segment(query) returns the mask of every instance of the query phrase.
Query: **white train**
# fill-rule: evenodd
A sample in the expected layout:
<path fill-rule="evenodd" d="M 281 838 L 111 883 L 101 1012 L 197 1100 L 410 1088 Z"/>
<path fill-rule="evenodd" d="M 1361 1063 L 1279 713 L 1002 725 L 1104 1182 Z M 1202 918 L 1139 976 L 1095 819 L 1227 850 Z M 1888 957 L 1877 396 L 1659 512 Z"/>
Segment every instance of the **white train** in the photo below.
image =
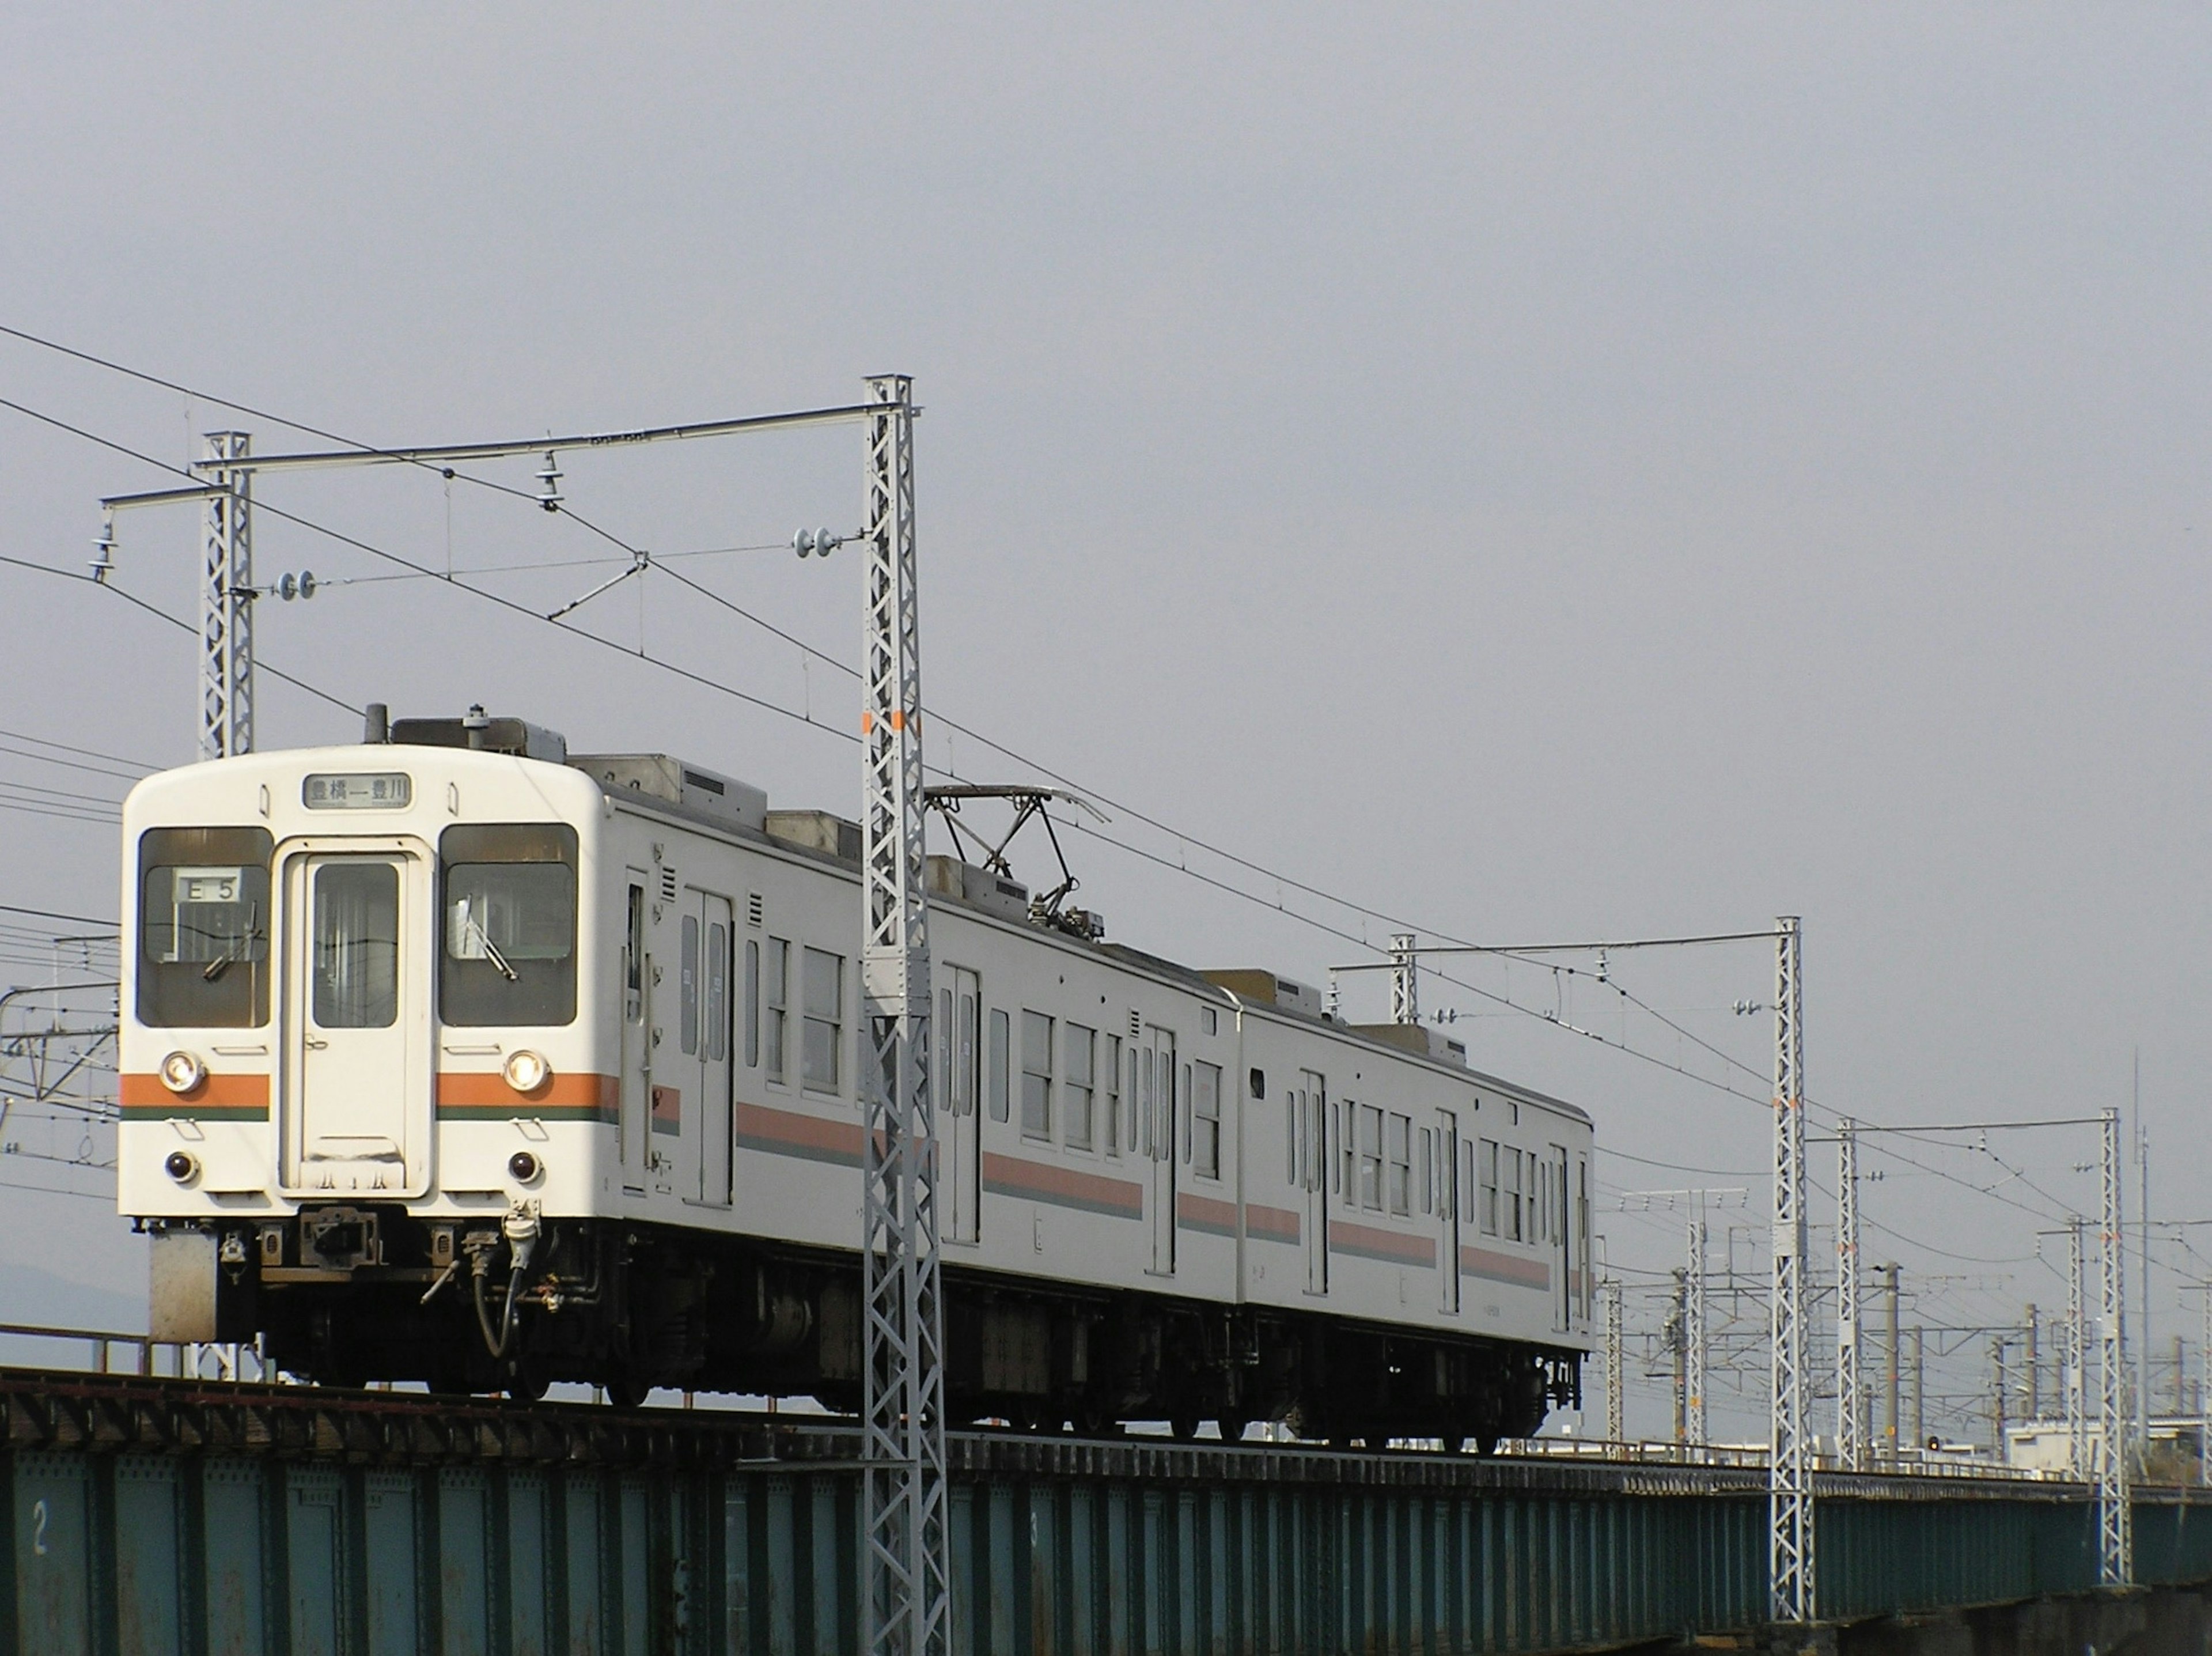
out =
<path fill-rule="evenodd" d="M 392 1378 L 534 1396 L 551 1379 L 598 1383 L 622 1399 L 655 1385 L 811 1397 L 850 1410 L 860 1389 L 859 829 L 825 813 L 775 812 L 746 783 L 659 755 L 568 756 L 559 738 L 519 720 L 399 721 L 388 744 L 258 753 L 149 776 L 125 805 L 119 1207 L 153 1234 L 155 1328 L 164 1338 L 264 1339 L 276 1363 L 326 1383 Z M 1577 1393 L 1589 1331 L 1589 1118 L 1577 1108 L 1468 1070 L 1460 1046 L 1422 1026 L 1346 1026 L 1310 990 L 1263 971 L 1194 971 L 1032 916 L 1025 890 L 970 864 L 929 860 L 949 1403 L 956 1416 L 1096 1429 L 1119 1419 L 1167 1419 L 1181 1432 L 1284 1418 L 1307 1437 L 1476 1440 L 1528 1433 Z"/>

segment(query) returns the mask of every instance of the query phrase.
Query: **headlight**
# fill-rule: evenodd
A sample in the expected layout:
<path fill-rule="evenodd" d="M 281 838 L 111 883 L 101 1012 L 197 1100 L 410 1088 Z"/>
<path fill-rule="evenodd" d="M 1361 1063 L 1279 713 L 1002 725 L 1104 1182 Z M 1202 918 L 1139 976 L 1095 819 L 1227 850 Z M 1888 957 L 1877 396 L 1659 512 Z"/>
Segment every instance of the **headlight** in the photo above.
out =
<path fill-rule="evenodd" d="M 545 1084 L 551 1074 L 550 1064 L 544 1056 L 533 1050 L 524 1049 L 509 1054 L 503 1066 L 504 1079 L 514 1090 L 526 1094 L 534 1093 Z"/>
<path fill-rule="evenodd" d="M 514 1153 L 507 1164 L 510 1175 L 519 1183 L 530 1184 L 538 1178 L 542 1169 L 539 1160 L 531 1151 L 524 1150 Z"/>
<path fill-rule="evenodd" d="M 161 1062 L 160 1076 L 164 1085 L 173 1093 L 179 1094 L 189 1093 L 199 1087 L 207 1076 L 204 1062 L 193 1053 L 179 1050 L 171 1052 Z"/>
<path fill-rule="evenodd" d="M 180 1184 L 188 1183 L 199 1172 L 199 1165 L 196 1158 L 186 1151 L 178 1150 L 170 1153 L 164 1160 L 164 1169 L 172 1178 Z"/>

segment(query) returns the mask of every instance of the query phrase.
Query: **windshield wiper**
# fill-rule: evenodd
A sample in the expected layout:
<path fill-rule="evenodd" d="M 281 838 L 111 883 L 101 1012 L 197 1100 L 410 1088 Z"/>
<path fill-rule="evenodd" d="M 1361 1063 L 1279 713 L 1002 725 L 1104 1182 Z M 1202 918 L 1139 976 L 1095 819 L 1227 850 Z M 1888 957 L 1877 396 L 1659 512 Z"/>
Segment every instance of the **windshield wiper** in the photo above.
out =
<path fill-rule="evenodd" d="M 479 930 L 479 938 L 487 956 L 499 971 L 510 981 L 519 981 L 519 974 L 489 938 Z"/>

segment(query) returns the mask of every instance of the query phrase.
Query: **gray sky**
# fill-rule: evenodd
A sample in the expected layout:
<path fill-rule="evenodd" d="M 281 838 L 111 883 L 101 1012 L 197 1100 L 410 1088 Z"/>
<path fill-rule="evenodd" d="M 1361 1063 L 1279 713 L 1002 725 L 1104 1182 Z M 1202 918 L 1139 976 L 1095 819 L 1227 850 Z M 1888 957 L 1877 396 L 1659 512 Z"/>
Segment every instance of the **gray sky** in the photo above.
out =
<path fill-rule="evenodd" d="M 927 694 L 939 709 L 1178 830 L 1432 930 L 1507 942 L 1741 928 L 1803 914 L 1814 1094 L 1881 1120 L 2072 1113 L 2125 1099 L 2139 1042 L 2157 1211 L 2195 1214 L 2207 1038 L 2205 693 L 2207 93 L 2212 21 L 2194 8 L 1121 9 L 1046 20 L 1031 9 L 750 9 L 740 21 L 548 7 L 15 9 L 0 27 L 0 321 L 379 444 L 623 427 L 848 399 L 869 371 L 916 376 Z M 850 809 L 858 768 L 850 746 L 420 580 L 346 587 L 261 613 L 261 654 L 349 700 L 433 713 L 480 700 L 565 729 L 576 746 L 669 748 L 761 782 L 779 800 Z M 0 564 L 0 726 L 163 764 L 191 754 L 191 641 L 108 596 Z M 2038 1212 L 2095 1199 L 2080 1135 L 1927 1158 L 1954 1182 L 1892 1163 L 1869 1209 L 1891 1223 L 1930 1323 L 1999 1321 L 2064 1290 L 2033 1257 Z M 799 525 L 858 521 L 859 441 L 850 432 L 562 460 L 576 510 L 658 551 L 782 543 Z M 1428 1001 L 1467 1010 L 1477 1061 L 1585 1102 L 1606 1144 L 1662 1163 L 1759 1169 L 1766 1111 L 1435 982 Z M 441 569 L 604 555 L 583 530 L 483 490 L 387 472 L 272 482 L 262 498 Z M 1078 842 L 1085 891 L 1121 939 L 1208 965 L 1266 961 L 1310 978 L 1360 949 L 1100 845 Z M 0 410 L 0 554 L 81 568 L 103 493 L 161 484 L 156 471 Z M 178 464 L 228 419 L 272 451 L 301 435 L 0 339 L 0 393 Z M 850 682 L 655 575 L 642 609 L 651 652 L 849 729 Z M 1725 1072 L 1756 1096 L 1769 1061 L 1765 953 L 1615 958 L 1625 985 L 1753 1071 Z M 690 560 L 686 572 L 845 659 L 857 639 L 858 569 L 765 551 Z M 0 811 L 0 902 L 113 913 L 110 831 Z M 94 1203 L 0 1190 L 0 1258 L 135 1295 L 137 1256 Z M 189 614 L 195 530 L 187 515 L 125 521 L 123 585 Z M 365 577 L 392 567 L 264 515 L 258 568 Z M 350 737 L 351 718 L 264 679 L 264 746 Z M 1687 1041 L 1583 984 L 1570 1016 L 1672 1063 Z M 1111 810 L 1113 833 L 1263 897 L 1277 889 Z M 1671 1264 L 1676 1221 L 1603 1217 L 1623 1263 Z M 483 578 L 548 610 L 612 570 L 578 567 Z M 635 648 L 641 606 L 623 592 L 575 618 Z M 1748 1183 L 1613 1160 L 1613 1187 Z M 1548 974 L 1468 978 L 1550 1007 Z M 6 757 L 0 776 L 67 788 L 66 775 Z M 2163 1346 L 2181 1302 L 2162 1271 L 2152 1311 Z M 963 772 L 1016 773 L 956 736 Z"/>

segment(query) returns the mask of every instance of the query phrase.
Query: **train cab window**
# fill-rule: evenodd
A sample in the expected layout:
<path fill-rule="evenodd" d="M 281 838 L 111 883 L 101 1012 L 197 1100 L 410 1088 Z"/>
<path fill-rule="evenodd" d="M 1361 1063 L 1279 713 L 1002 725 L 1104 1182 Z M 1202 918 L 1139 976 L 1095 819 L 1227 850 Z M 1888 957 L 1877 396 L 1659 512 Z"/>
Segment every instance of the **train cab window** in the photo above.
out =
<path fill-rule="evenodd" d="M 991 1011 L 988 1081 L 992 1120 L 1003 1123 L 1010 1118 L 1010 1059 L 1011 1035 L 1009 1014 L 1001 1008 Z"/>
<path fill-rule="evenodd" d="M 1478 1142 L 1478 1181 L 1480 1229 L 1486 1235 L 1498 1236 L 1500 1233 L 1500 1205 L 1499 1146 L 1497 1142 L 1485 1139 Z"/>
<path fill-rule="evenodd" d="M 1221 1068 L 1210 1062 L 1197 1062 L 1193 1068 L 1191 1102 L 1191 1157 L 1194 1172 L 1200 1177 L 1216 1179 L 1220 1176 L 1221 1114 Z"/>
<path fill-rule="evenodd" d="M 577 837 L 572 827 L 554 824 L 456 825 L 441 838 L 441 887 L 444 920 L 439 985 L 441 1019 L 450 1026 L 559 1026 L 572 1023 L 575 1012 Z"/>
<path fill-rule="evenodd" d="M 785 940 L 772 937 L 768 940 L 763 1001 L 763 1067 L 768 1078 L 781 1083 L 787 1079 L 787 1043 L 790 944 Z"/>
<path fill-rule="evenodd" d="M 158 1027 L 255 1027 L 267 1022 L 269 1006 L 270 863 L 274 844 L 269 831 L 259 828 L 150 829 L 140 837 L 139 947 L 136 976 L 136 1014 L 140 1024 Z"/>
<path fill-rule="evenodd" d="M 1064 1026 L 1063 1047 L 1065 1141 L 1069 1148 L 1088 1150 L 1093 1147 L 1094 1123 L 1096 1031 L 1070 1022 Z"/>
<path fill-rule="evenodd" d="M 398 868 L 386 861 L 331 861 L 314 868 L 312 892 L 313 935 L 312 1013 L 314 1025 L 324 1029 L 389 1027 L 396 1021 L 398 1004 Z"/>
<path fill-rule="evenodd" d="M 1051 1139 L 1054 1020 L 1047 1015 L 1025 1010 L 1023 1014 L 1021 1052 L 1022 1062 L 1022 1105 L 1021 1129 L 1024 1137 L 1048 1140 Z"/>
<path fill-rule="evenodd" d="M 842 1049 L 843 956 L 807 947 L 803 952 L 804 1023 L 802 1062 L 805 1086 L 809 1089 L 834 1092 L 840 1087 L 839 1056 Z"/>

